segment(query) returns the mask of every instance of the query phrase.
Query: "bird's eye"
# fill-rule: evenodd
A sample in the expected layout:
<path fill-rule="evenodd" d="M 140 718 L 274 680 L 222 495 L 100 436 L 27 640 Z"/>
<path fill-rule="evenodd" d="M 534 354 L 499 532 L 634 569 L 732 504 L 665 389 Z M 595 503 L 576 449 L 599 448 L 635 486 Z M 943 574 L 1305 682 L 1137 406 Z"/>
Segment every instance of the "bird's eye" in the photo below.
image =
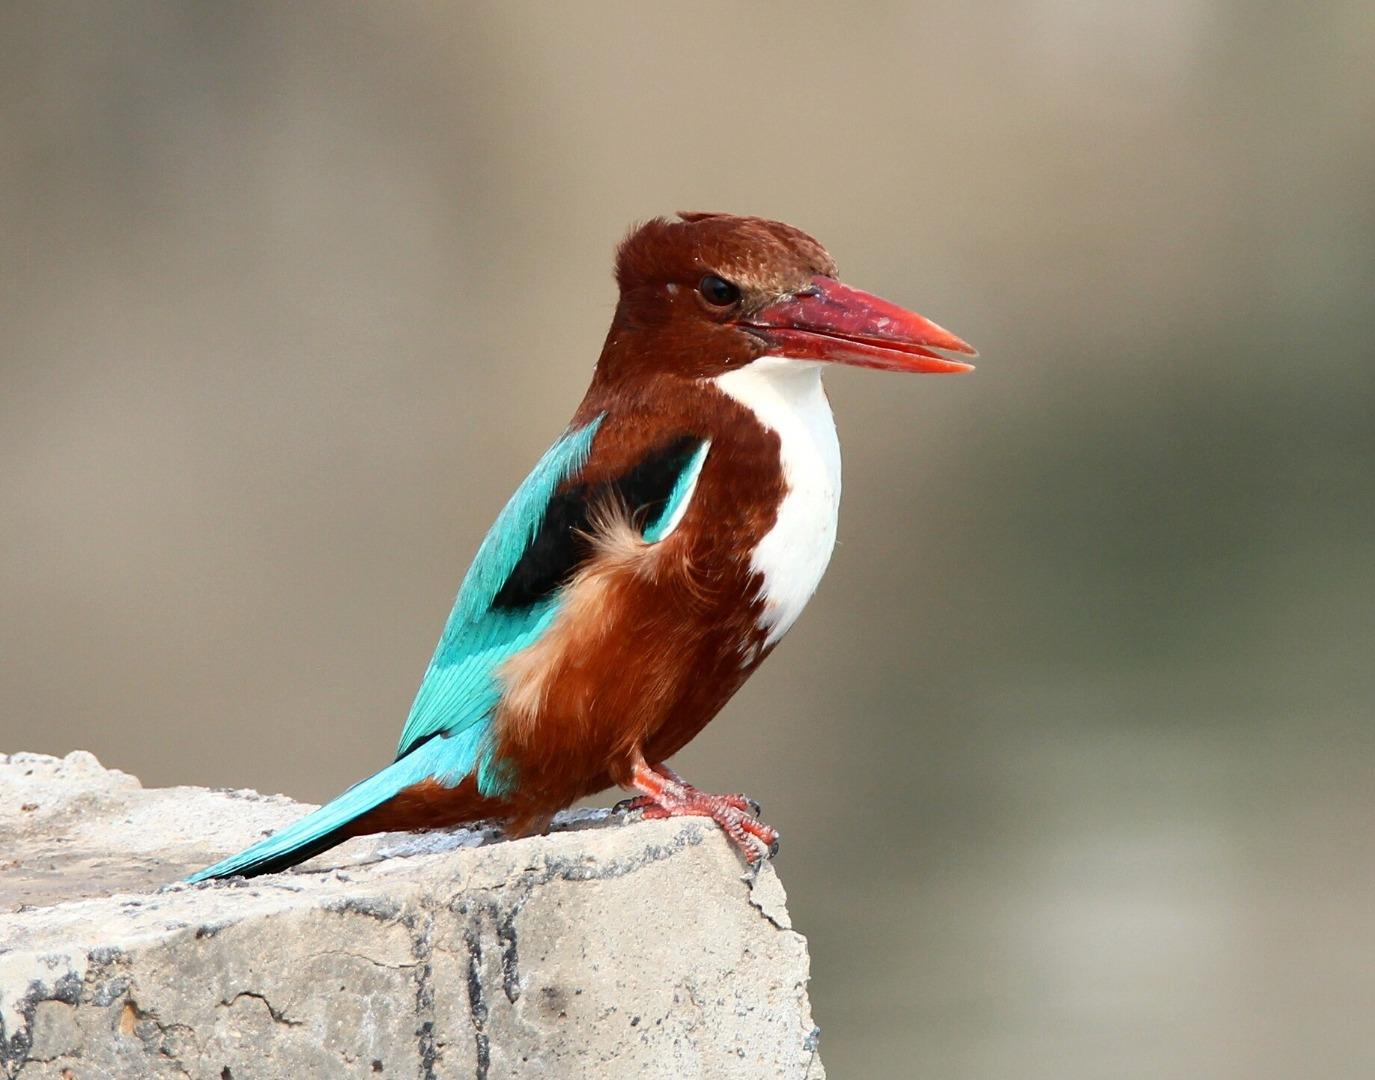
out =
<path fill-rule="evenodd" d="M 716 275 L 706 275 L 699 283 L 698 290 L 702 297 L 711 305 L 717 307 L 728 307 L 738 302 L 741 296 L 739 287 L 732 283 Z"/>

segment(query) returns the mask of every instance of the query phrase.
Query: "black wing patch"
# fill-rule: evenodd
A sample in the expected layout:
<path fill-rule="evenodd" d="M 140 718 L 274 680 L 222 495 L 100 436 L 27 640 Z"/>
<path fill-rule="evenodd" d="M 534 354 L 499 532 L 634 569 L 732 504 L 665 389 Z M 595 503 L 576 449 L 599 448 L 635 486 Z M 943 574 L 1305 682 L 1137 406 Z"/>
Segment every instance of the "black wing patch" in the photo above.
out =
<path fill-rule="evenodd" d="M 553 494 L 539 528 L 492 603 L 494 609 L 518 609 L 532 605 L 563 586 L 591 554 L 587 534 L 593 509 L 609 499 L 617 500 L 629 509 L 633 521 L 642 528 L 658 516 L 672 493 L 681 473 L 705 440 L 693 436 L 683 436 L 650 452 L 640 463 L 614 480 L 594 485 L 579 484 Z"/>

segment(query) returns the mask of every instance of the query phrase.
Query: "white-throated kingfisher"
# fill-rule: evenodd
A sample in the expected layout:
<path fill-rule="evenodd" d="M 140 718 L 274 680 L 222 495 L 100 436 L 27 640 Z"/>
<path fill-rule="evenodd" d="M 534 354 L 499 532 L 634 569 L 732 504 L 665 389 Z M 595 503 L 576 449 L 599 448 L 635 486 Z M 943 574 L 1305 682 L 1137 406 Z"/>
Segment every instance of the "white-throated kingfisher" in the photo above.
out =
<path fill-rule="evenodd" d="M 280 871 L 356 835 L 501 819 L 512 836 L 544 830 L 557 810 L 615 784 L 636 794 L 629 804 L 649 817 L 700 815 L 715 820 L 754 865 L 778 839 L 743 796 L 706 794 L 664 764 L 711 720 L 793 625 L 819 583 L 834 546 L 840 490 L 840 450 L 821 375 L 826 362 L 919 374 L 969 371 L 970 367 L 935 350 L 973 355 L 970 346 L 923 317 L 838 282 L 834 261 L 814 239 L 789 225 L 752 217 L 695 213 L 650 221 L 629 234 L 616 255 L 619 302 L 589 389 L 571 422 L 506 504 L 475 555 L 411 708 L 392 763 L 278 833 L 191 876 L 193 880 Z"/>

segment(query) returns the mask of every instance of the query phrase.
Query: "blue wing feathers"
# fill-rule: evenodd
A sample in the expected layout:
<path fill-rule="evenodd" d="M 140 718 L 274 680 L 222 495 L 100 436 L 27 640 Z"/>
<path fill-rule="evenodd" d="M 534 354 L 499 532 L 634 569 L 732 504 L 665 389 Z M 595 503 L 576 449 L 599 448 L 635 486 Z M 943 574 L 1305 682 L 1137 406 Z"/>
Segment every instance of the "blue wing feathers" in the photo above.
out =
<path fill-rule="evenodd" d="M 656 543 L 662 540 L 677 527 L 695 490 L 696 484 L 711 444 L 710 440 L 701 440 L 679 472 L 672 488 L 657 518 L 644 529 L 643 537 L 647 543 Z"/>
<path fill-rule="evenodd" d="M 467 622 L 481 619 L 489 610 L 492 602 L 538 530 L 548 503 L 558 485 L 583 467 L 602 419 L 598 417 L 583 427 L 567 432 L 545 453 L 505 506 L 482 542 L 462 585 L 452 614 L 439 647 L 440 653 L 455 642 L 456 619 Z"/>
<path fill-rule="evenodd" d="M 503 509 L 480 546 L 460 590 L 403 729 L 397 751 L 399 759 L 425 739 L 439 733 L 448 737 L 489 721 L 501 693 L 494 672 L 509 656 L 533 643 L 553 619 L 557 606 L 557 597 L 523 609 L 494 610 L 491 604 L 540 527 L 548 502 L 561 482 L 582 468 L 602 419 L 598 417 L 585 426 L 567 432 L 546 452 Z M 484 794 L 499 794 L 499 772 L 488 762 L 482 762 L 478 784 Z"/>

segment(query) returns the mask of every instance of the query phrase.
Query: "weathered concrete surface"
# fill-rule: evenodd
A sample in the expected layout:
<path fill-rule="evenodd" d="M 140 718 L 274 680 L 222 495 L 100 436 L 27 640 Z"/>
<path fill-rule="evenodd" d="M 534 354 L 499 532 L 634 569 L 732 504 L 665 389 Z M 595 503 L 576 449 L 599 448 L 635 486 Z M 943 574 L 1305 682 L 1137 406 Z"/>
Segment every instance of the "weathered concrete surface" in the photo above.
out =
<path fill-rule="evenodd" d="M 38 1078 L 162 1077 L 249 1080 L 265 1077 L 631 1077 L 823 1077 L 806 992 L 806 941 L 790 928 L 781 885 L 769 866 L 750 887 L 737 856 L 709 822 L 638 822 L 602 811 L 581 813 L 552 835 L 499 844 L 480 832 L 356 839 L 290 873 L 246 881 L 190 886 L 167 883 L 283 824 L 307 808 L 285 798 L 191 788 L 149 789 L 80 751 L 63 759 L 31 754 L 0 755 L 0 1076 Z"/>

